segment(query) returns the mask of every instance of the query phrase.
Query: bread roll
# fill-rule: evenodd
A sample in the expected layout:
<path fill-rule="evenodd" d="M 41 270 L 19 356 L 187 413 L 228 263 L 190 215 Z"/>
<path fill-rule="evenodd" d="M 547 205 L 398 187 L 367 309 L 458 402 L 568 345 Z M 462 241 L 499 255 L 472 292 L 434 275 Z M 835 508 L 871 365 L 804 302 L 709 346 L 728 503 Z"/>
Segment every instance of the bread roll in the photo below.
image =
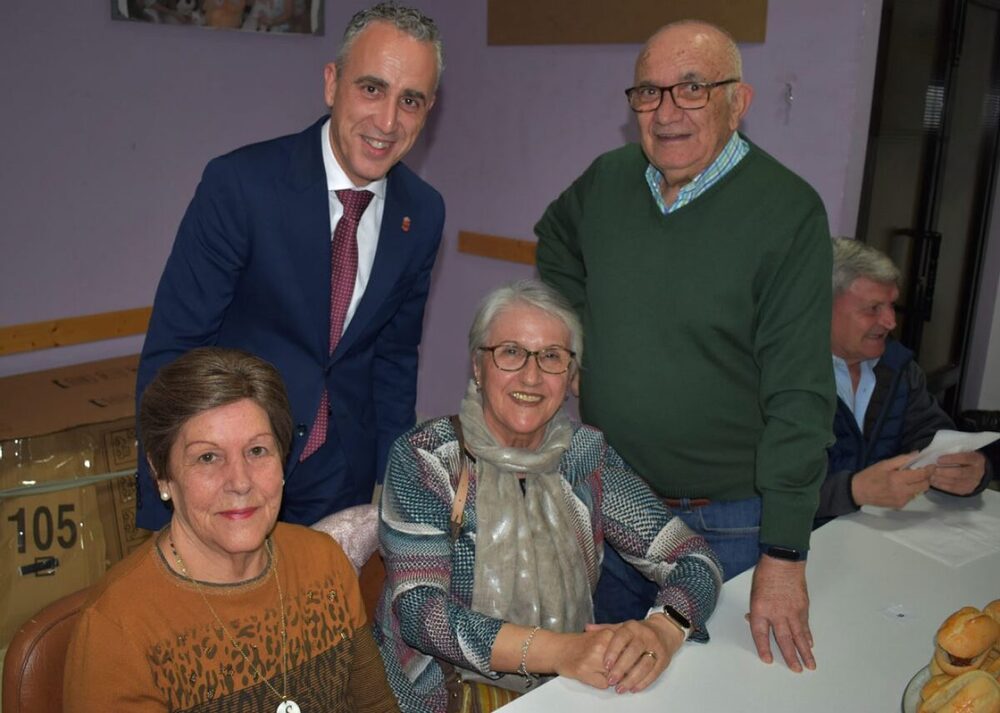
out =
<path fill-rule="evenodd" d="M 1000 599 L 990 601 L 983 609 L 983 612 L 993 618 L 1000 626 Z M 1000 655 L 1000 634 L 998 634 L 993 646 L 995 651 Z"/>
<path fill-rule="evenodd" d="M 920 694 L 921 700 L 926 701 L 945 685 L 953 680 L 953 677 L 946 674 L 933 675 L 922 688 Z"/>
<path fill-rule="evenodd" d="M 997 654 L 995 648 L 983 663 L 980 669 L 994 677 L 1000 679 L 1000 654 Z"/>
<path fill-rule="evenodd" d="M 1000 683 L 986 673 L 977 670 L 968 672 L 956 677 L 939 689 L 929 698 L 923 702 L 918 710 L 922 713 L 1000 713 Z"/>
<path fill-rule="evenodd" d="M 996 599 L 984 606 L 982 611 L 993 618 L 1000 625 L 1000 599 Z"/>
<path fill-rule="evenodd" d="M 929 671 L 932 677 L 944 674 L 944 673 L 937 661 L 936 650 L 935 654 L 932 658 L 928 666 Z"/>
<path fill-rule="evenodd" d="M 945 673 L 956 675 L 979 668 L 1000 635 L 1000 625 L 991 616 L 971 607 L 963 607 L 945 620 L 938 630 L 936 637 L 937 648 L 934 659 Z"/>

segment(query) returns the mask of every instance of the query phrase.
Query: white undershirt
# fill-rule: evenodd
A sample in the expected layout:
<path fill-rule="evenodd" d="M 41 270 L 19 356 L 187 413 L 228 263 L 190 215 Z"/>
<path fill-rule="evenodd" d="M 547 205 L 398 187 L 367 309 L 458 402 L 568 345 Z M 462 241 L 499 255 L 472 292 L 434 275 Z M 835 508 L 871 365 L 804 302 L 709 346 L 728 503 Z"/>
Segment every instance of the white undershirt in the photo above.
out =
<path fill-rule="evenodd" d="M 376 254 L 385 201 L 386 181 L 385 177 L 366 186 L 354 186 L 334 156 L 330 142 L 330 119 L 324 123 L 321 133 L 322 153 L 328 189 L 330 224 L 331 228 L 330 237 L 331 241 L 336 226 L 344 212 L 343 207 L 335 192 L 342 189 L 369 190 L 375 195 L 362 215 L 357 232 L 358 266 L 354 289 L 344 322 L 345 332 L 366 289 L 371 273 Z"/>

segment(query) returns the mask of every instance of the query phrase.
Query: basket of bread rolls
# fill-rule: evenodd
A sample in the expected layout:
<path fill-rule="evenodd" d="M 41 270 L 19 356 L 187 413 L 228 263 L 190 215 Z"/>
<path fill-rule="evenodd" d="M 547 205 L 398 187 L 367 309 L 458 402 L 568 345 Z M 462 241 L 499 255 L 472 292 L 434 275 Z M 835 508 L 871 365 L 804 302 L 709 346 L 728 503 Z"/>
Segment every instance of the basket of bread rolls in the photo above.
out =
<path fill-rule="evenodd" d="M 989 603 L 981 610 L 967 605 L 952 614 L 944 621 L 936 632 L 934 654 L 928 668 L 930 677 L 921 689 L 917 713 L 1000 713 L 1000 598 Z"/>

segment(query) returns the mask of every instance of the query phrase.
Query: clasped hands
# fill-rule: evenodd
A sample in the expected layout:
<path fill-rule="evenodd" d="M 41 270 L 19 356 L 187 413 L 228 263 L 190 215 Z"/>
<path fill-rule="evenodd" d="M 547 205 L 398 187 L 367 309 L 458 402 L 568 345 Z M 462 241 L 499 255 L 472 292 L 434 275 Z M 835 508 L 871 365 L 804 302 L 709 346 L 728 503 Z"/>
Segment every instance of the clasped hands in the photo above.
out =
<path fill-rule="evenodd" d="M 980 453 L 975 451 L 941 456 L 936 464 L 908 470 L 905 466 L 916 458 L 916 453 L 904 454 L 881 461 L 855 474 L 851 482 L 851 493 L 856 505 L 872 505 L 897 509 L 903 507 L 914 498 L 931 487 L 956 495 L 968 495 L 978 487 L 985 472 L 985 457 Z"/>
<path fill-rule="evenodd" d="M 631 620 L 616 624 L 588 624 L 582 633 L 568 635 L 579 639 L 565 647 L 563 656 L 556 666 L 556 673 L 575 679 L 596 688 L 614 687 L 617 693 L 635 693 L 643 690 L 653 683 L 668 666 L 673 656 L 683 643 L 684 637 L 680 629 L 662 616 L 657 615 L 642 621 Z"/>

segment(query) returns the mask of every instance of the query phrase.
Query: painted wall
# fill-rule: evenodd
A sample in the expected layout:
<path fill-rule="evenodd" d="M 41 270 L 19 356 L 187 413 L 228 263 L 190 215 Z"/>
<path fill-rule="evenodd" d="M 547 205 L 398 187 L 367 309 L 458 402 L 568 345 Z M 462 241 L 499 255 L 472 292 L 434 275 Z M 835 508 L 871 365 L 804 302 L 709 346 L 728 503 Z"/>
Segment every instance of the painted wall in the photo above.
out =
<path fill-rule="evenodd" d="M 0 28 L 0 235 L 0 324 L 6 325 L 150 305 L 177 224 L 208 158 L 248 142 L 298 130 L 323 112 L 320 70 L 334 55 L 342 26 L 363 1 L 326 2 L 326 37 L 273 36 L 112 22 L 107 0 L 67 3 L 12 3 Z M 445 239 L 433 284 L 422 351 L 418 412 L 429 415 L 455 411 L 466 377 L 465 333 L 477 299 L 488 287 L 533 273 L 533 269 L 460 254 L 456 250 L 459 229 L 531 239 L 533 225 L 546 206 L 598 154 L 636 137 L 622 91 L 630 82 L 638 45 L 487 47 L 485 2 L 419 0 L 422 8 L 439 21 L 446 42 L 446 69 L 436 108 L 408 163 L 443 192 L 448 208 Z M 746 77 L 757 93 L 743 130 L 755 141 L 813 183 L 825 201 L 834 234 L 854 234 L 867 128 L 881 0 L 770 0 L 766 43 L 743 46 Z M 138 351 L 142 340 L 132 338 L 0 358 L 0 375 Z"/>

